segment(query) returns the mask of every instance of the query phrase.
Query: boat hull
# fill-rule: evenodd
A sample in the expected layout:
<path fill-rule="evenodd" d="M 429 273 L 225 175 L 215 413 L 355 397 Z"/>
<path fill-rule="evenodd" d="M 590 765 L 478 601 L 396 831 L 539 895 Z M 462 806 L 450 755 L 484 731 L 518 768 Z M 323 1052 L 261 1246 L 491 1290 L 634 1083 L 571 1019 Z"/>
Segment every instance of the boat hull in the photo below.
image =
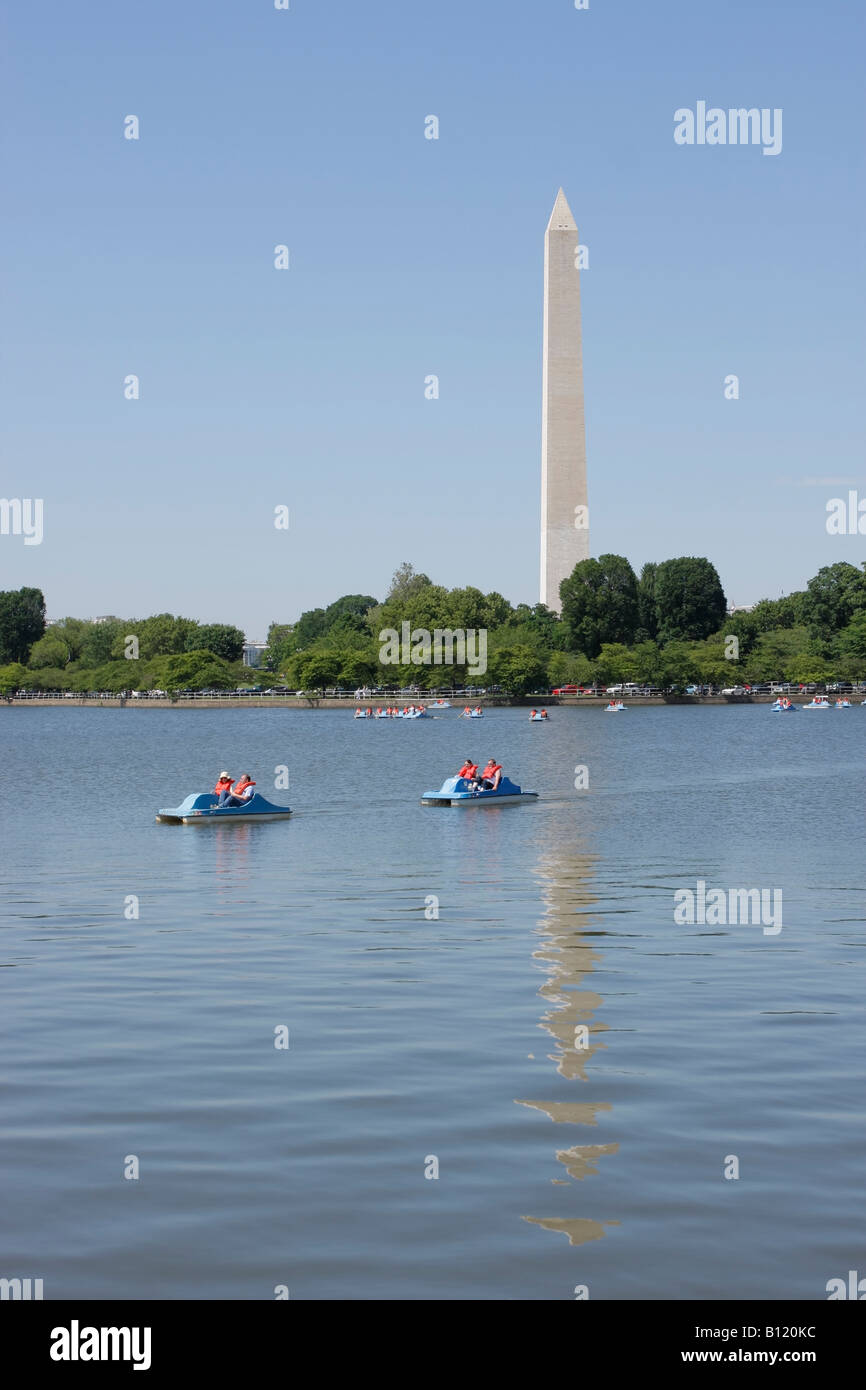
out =
<path fill-rule="evenodd" d="M 497 791 L 471 791 L 466 780 L 459 777 L 452 777 L 446 781 L 439 790 L 426 792 L 422 795 L 421 804 L 428 806 L 488 806 L 510 804 L 538 800 L 538 794 L 534 792 L 524 792 L 521 787 L 513 783 L 507 778 L 503 778 Z"/>
<path fill-rule="evenodd" d="M 421 804 L 427 806 L 486 806 L 512 804 L 521 802 L 538 800 L 538 794 L 533 792 L 522 792 L 512 795 L 502 795 L 491 793 L 481 793 L 476 796 L 469 794 L 459 795 L 451 797 L 441 796 L 437 793 L 427 793 L 421 799 Z"/>
<path fill-rule="evenodd" d="M 156 822 L 166 824 L 211 825 L 217 823 L 228 823 L 256 821 L 271 821 L 288 819 L 293 813 L 290 808 L 271 803 L 256 793 L 249 802 L 237 807 L 219 806 L 217 797 L 213 792 L 189 795 L 178 807 L 160 809 L 156 815 Z"/>

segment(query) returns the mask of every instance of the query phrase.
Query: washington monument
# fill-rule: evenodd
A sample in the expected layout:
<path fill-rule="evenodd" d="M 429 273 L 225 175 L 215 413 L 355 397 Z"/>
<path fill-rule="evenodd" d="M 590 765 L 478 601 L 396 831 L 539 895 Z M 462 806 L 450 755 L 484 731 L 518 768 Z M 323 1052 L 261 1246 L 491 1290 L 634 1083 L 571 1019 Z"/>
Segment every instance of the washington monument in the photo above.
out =
<path fill-rule="evenodd" d="M 557 613 L 561 611 L 560 582 L 570 576 L 575 565 L 589 556 L 586 460 L 577 226 L 562 189 L 559 190 L 545 235 L 543 373 L 541 537 L 541 602 Z"/>

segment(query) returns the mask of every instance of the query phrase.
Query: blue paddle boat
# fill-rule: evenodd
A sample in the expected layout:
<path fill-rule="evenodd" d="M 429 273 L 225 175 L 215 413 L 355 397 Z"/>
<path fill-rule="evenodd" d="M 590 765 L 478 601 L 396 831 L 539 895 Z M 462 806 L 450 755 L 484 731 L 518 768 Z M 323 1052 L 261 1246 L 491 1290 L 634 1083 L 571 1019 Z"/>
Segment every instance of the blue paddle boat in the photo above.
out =
<path fill-rule="evenodd" d="M 790 702 L 790 700 L 776 700 L 770 707 L 771 711 L 776 712 L 791 712 L 796 711 L 797 706 Z"/>
<path fill-rule="evenodd" d="M 218 806 L 218 797 L 213 793 L 190 794 L 177 808 L 167 808 L 159 810 L 156 816 L 156 822 L 171 824 L 210 824 L 220 821 L 269 821 L 286 819 L 292 814 L 290 808 L 271 803 L 257 792 L 241 806 Z"/>
<path fill-rule="evenodd" d="M 538 793 L 523 791 L 520 786 L 503 776 L 496 790 L 471 791 L 469 781 L 456 775 L 445 781 L 439 790 L 425 792 L 421 799 L 421 805 L 438 806 L 475 806 L 513 803 L 538 799 Z"/>

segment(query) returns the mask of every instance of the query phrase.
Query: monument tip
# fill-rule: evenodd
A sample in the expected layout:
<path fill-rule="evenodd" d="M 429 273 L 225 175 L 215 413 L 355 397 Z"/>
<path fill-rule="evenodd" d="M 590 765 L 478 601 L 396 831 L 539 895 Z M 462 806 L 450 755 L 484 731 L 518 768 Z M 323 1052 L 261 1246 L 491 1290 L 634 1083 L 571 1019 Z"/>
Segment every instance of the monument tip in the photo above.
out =
<path fill-rule="evenodd" d="M 560 186 L 553 208 L 547 230 L 560 230 L 577 231 L 577 225 L 574 218 L 562 188 Z"/>

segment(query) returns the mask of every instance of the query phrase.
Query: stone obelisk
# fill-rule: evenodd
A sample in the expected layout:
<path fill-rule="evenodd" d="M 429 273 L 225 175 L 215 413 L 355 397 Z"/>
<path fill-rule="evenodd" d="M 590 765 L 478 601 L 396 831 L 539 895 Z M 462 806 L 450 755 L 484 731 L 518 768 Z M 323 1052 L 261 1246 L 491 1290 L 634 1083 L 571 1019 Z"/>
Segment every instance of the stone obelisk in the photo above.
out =
<path fill-rule="evenodd" d="M 577 226 L 562 189 L 559 190 L 546 232 L 544 286 L 541 539 L 541 602 L 557 613 L 561 610 L 560 584 L 589 553 L 578 240 Z"/>

